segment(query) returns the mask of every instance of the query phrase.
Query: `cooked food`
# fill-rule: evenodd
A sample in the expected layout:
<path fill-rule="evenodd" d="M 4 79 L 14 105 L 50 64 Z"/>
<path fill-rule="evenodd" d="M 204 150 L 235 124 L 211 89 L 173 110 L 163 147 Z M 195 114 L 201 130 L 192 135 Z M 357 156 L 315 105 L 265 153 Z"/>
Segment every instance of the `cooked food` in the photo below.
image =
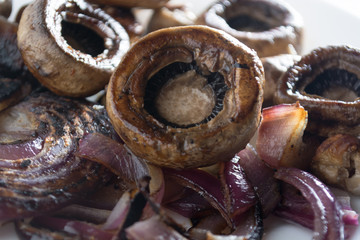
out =
<path fill-rule="evenodd" d="M 329 46 L 316 49 L 304 56 L 296 63 L 288 69 L 279 82 L 274 100 L 276 104 L 283 103 L 292 103 L 299 102 L 308 112 L 309 117 L 307 130 L 313 133 L 325 137 L 339 133 L 349 134 L 359 136 L 360 130 L 360 102 L 359 98 L 360 74 L 360 50 L 349 46 Z"/>
<path fill-rule="evenodd" d="M 198 24 L 202 24 L 223 30 L 236 38 L 248 46 L 256 51 L 259 57 L 264 57 L 290 53 L 295 54 L 296 52 L 301 53 L 303 30 L 303 24 L 302 17 L 292 7 L 281 1 L 275 0 L 221 0 L 212 5 L 201 15 L 197 21 Z"/>
<path fill-rule="evenodd" d="M 107 94 L 107 110 L 114 126 L 119 135 L 134 154 L 156 165 L 177 168 L 186 168 L 203 166 L 231 159 L 235 153 L 244 148 L 254 133 L 259 123 L 263 92 L 264 76 L 261 62 L 254 52 L 227 34 L 205 26 L 189 26 L 187 27 L 177 27 L 159 30 L 149 34 L 134 44 L 124 57 L 121 63 L 114 73 L 109 84 Z"/>
<path fill-rule="evenodd" d="M 58 95 L 62 95 L 74 97 L 80 97 L 89 96 L 103 89 L 108 82 L 112 72 L 119 63 L 123 55 L 127 50 L 129 46 L 129 39 L 128 35 L 122 26 L 116 21 L 103 11 L 95 8 L 86 2 L 81 0 L 76 1 L 58 0 L 36 0 L 25 9 L 20 20 L 18 34 L 18 45 L 25 63 L 34 76 L 45 86 Z"/>
<path fill-rule="evenodd" d="M 97 110 L 90 104 L 59 97 L 50 93 L 34 93 L 29 98 L 13 107 L 7 109 L 0 114 L 0 149 L 1 179 L 0 194 L 2 214 L 0 220 L 2 222 L 9 220 L 32 216 L 57 209 L 94 190 L 106 182 L 111 176 L 110 172 L 104 167 L 94 162 L 85 160 L 75 156 L 79 141 L 87 134 L 94 132 L 98 132 L 112 137 L 116 136 L 107 117 L 104 113 L 104 109 Z"/>
<path fill-rule="evenodd" d="M 12 0 L 0 0 L 0 15 L 6 18 L 8 18 L 10 15 L 12 11 Z"/>

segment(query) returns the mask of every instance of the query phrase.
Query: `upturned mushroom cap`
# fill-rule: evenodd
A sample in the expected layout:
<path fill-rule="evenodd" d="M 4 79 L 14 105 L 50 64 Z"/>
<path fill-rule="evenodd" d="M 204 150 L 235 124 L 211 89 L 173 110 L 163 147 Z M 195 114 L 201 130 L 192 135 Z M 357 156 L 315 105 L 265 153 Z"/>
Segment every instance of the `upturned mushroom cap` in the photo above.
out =
<path fill-rule="evenodd" d="M 106 13 L 99 9 L 95 9 L 87 3 L 81 0 L 75 2 L 71 2 L 66 0 L 36 0 L 32 4 L 28 5 L 24 11 L 19 24 L 18 35 L 18 45 L 25 63 L 34 76 L 46 87 L 58 95 L 62 95 L 74 97 L 82 97 L 91 95 L 102 89 L 108 81 L 113 71 L 120 61 L 122 56 L 127 50 L 129 46 L 129 38 L 123 27 Z M 66 35 L 65 31 L 68 30 L 72 31 L 72 27 L 81 27 L 87 34 L 90 30 L 92 38 L 102 39 L 104 47 L 94 53 L 80 50 L 84 45 L 77 42 L 79 39 L 74 39 L 72 34 Z M 78 37 L 83 41 L 84 37 Z M 96 42 L 96 46 L 101 45 Z"/>
<path fill-rule="evenodd" d="M 258 127 L 263 96 L 264 74 L 262 64 L 256 53 L 226 33 L 204 26 L 188 26 L 186 27 L 176 27 L 159 30 L 149 34 L 134 44 L 126 54 L 110 80 L 107 93 L 107 110 L 115 129 L 133 153 L 154 164 L 174 168 L 187 168 L 203 166 L 230 159 L 240 150 L 244 148 Z M 165 121 L 145 107 L 148 96 L 146 90 L 151 81 L 162 71 L 167 72 L 172 64 L 181 64 L 177 67 L 182 70 L 188 66 L 191 70 L 181 72 L 170 81 L 183 81 L 185 88 L 191 86 L 180 77 L 189 74 L 199 86 L 205 77 L 209 83 L 209 78 L 215 75 L 222 79 L 225 91 L 217 112 L 202 121 L 194 120 L 182 125 L 171 120 Z M 192 96 L 191 92 L 200 90 L 194 87 L 191 91 L 186 91 L 195 102 L 199 95 Z M 211 94 L 203 93 L 205 99 L 211 99 Z M 195 71 L 198 77 L 194 77 L 190 71 Z M 186 107 L 177 110 L 182 112 Z"/>

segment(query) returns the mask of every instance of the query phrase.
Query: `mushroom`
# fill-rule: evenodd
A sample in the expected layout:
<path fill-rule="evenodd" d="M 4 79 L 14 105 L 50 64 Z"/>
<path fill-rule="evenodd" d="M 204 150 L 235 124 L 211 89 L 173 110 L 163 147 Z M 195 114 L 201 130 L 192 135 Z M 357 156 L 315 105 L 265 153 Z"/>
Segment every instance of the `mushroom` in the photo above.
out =
<path fill-rule="evenodd" d="M 0 44 L 7 47 L 0 47 L 0 111 L 18 102 L 30 93 L 33 83 L 33 79 L 30 75 L 25 66 L 18 48 L 17 47 L 17 24 L 9 22 L 6 18 L 0 17 Z"/>
<path fill-rule="evenodd" d="M 160 8 L 156 9 L 153 13 L 149 21 L 147 31 L 150 32 L 163 28 L 179 26 L 183 26 L 194 25 L 196 20 L 196 15 L 185 6 L 183 5 L 176 5 L 172 6 L 168 5 L 167 6 Z"/>
<path fill-rule="evenodd" d="M 281 77 L 287 70 L 290 67 L 297 61 L 301 60 L 301 56 L 296 54 L 281 54 L 279 55 L 261 58 L 263 65 L 266 78 L 264 92 L 264 100 L 263 107 L 267 107 L 273 105 L 274 105 L 273 99 L 276 91 L 277 85 Z"/>
<path fill-rule="evenodd" d="M 82 0 L 75 1 L 61 0 L 37 0 L 27 6 L 24 11 L 19 24 L 18 37 L 18 45 L 26 65 L 36 78 L 46 87 L 58 95 L 62 95 L 74 97 L 82 97 L 91 95 L 103 89 L 108 82 L 112 72 L 119 63 L 123 54 L 129 49 L 129 36 L 121 25 L 102 10 L 93 6 Z"/>
<path fill-rule="evenodd" d="M 309 112 L 309 118 L 307 130 L 315 134 L 325 137 L 339 133 L 349 134 L 359 136 L 360 130 L 360 102 L 359 98 L 360 94 L 360 50 L 349 46 L 327 46 L 329 47 L 318 48 L 301 58 L 302 59 L 290 67 L 280 80 L 277 89 L 274 99 L 275 103 L 290 103 L 299 102 Z"/>
<path fill-rule="evenodd" d="M 130 0 L 132 1 L 126 0 L 88 0 L 88 2 L 94 3 L 96 4 L 113 6 L 126 7 L 130 8 L 134 7 L 149 8 L 159 8 L 165 5 L 169 0 Z"/>
<path fill-rule="evenodd" d="M 315 155 L 312 160 L 311 169 L 315 175 L 327 184 L 344 189 L 356 195 L 360 195 L 360 141 L 358 138 L 351 135 L 343 134 L 337 134 L 326 139 L 318 148 Z"/>
<path fill-rule="evenodd" d="M 107 89 L 107 108 L 111 121 L 119 135 L 134 154 L 156 165 L 174 168 L 189 168 L 210 165 L 219 161 L 225 161 L 230 159 L 240 150 L 244 148 L 255 132 L 260 120 L 260 114 L 263 95 L 264 74 L 262 64 L 256 53 L 234 38 L 224 32 L 204 26 L 185 26 L 158 30 L 147 35 L 133 45 L 125 55 L 121 63 L 112 76 Z"/>
<path fill-rule="evenodd" d="M 12 0 L 0 0 L 0 15 L 6 18 L 8 18 L 10 15 L 12 11 Z"/>
<path fill-rule="evenodd" d="M 221 0 L 212 5 L 198 18 L 197 23 L 220 29 L 230 34 L 251 48 L 255 49 L 259 57 L 266 57 L 281 54 L 301 52 L 302 43 L 303 27 L 302 17 L 290 6 L 277 0 Z"/>

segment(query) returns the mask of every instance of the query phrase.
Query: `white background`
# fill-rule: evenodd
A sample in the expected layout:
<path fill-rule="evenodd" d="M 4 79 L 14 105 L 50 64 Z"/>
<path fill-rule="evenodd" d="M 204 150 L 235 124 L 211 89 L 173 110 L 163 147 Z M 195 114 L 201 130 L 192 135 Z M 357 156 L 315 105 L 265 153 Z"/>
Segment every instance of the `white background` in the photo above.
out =
<path fill-rule="evenodd" d="M 307 53 L 313 49 L 320 46 L 348 44 L 360 48 L 360 1 L 356 0 L 285 0 L 290 4 L 303 16 L 305 27 L 305 33 L 303 54 Z M 284 221 L 276 217 L 271 217 L 265 220 L 266 231 L 264 239 L 269 240 L 298 240 L 311 239 L 312 233 L 311 231 L 302 227 Z M 187 2 L 197 15 L 204 10 L 208 4 L 215 0 L 175 0 L 182 3 Z M 0 239 L 8 240 L 17 238 L 14 232 L 12 224 L 7 224 L 0 229 Z M 11 18 L 13 18 L 17 8 L 29 2 L 31 0 L 13 0 L 13 5 L 14 11 Z M 360 197 L 352 197 L 352 202 L 353 208 L 360 213 Z M 360 228 L 358 228 L 351 240 L 360 239 Z"/>

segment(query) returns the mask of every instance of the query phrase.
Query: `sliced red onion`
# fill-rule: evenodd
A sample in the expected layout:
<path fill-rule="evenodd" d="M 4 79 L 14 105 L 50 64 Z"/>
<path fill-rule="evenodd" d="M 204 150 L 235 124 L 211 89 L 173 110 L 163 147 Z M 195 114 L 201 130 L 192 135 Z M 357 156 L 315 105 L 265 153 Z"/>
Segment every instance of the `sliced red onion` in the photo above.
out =
<path fill-rule="evenodd" d="M 274 171 L 265 164 L 258 156 L 255 149 L 250 145 L 248 144 L 245 149 L 239 152 L 236 157 L 239 158 L 239 162 L 249 180 L 257 194 L 261 203 L 263 213 L 263 217 L 267 216 L 274 210 L 281 198 L 279 190 L 279 186 L 278 182 L 274 177 Z"/>
<path fill-rule="evenodd" d="M 114 208 L 104 224 L 102 228 L 105 230 L 115 230 L 122 226 L 124 226 L 123 225 L 130 210 L 131 203 L 131 199 L 130 192 L 125 192 L 120 199 Z"/>
<path fill-rule="evenodd" d="M 126 235 L 129 239 L 136 240 L 141 240 L 146 239 L 150 240 L 161 239 L 184 240 L 186 240 L 186 238 L 172 228 L 166 224 L 161 220 L 160 216 L 156 215 L 144 221 L 140 221 L 134 224 L 128 228 L 126 230 Z"/>
<path fill-rule="evenodd" d="M 146 176 L 149 176 L 149 170 L 147 164 L 143 160 L 138 158 L 129 151 L 124 144 L 121 143 L 99 133 L 92 133 L 85 135 L 83 139 L 79 142 L 79 146 L 76 155 L 83 158 L 97 162 L 101 163 L 112 171 L 117 175 L 128 181 L 132 181 L 136 182 Z"/>
<path fill-rule="evenodd" d="M 223 192 L 225 193 L 225 198 L 227 206 L 228 212 L 231 213 L 231 217 L 234 224 L 236 226 L 239 218 L 241 218 L 243 213 L 256 204 L 257 200 L 256 195 L 252 186 L 247 179 L 244 172 L 239 163 L 239 158 L 234 157 L 232 160 L 221 163 L 220 174 L 222 181 Z"/>
<path fill-rule="evenodd" d="M 3 135 L 0 139 L 0 145 L 7 145 L 9 150 L 6 154 L 10 157 L 6 159 L 0 159 L 2 171 L 0 178 L 0 212 L 1 210 L 0 222 L 28 216 L 32 216 L 58 209 L 73 202 L 83 196 L 94 191 L 110 179 L 113 175 L 104 167 L 97 163 L 82 159 L 74 155 L 79 141 L 85 135 L 93 132 L 97 132 L 110 136 L 116 136 L 104 109 L 97 109 L 88 103 L 60 97 L 48 92 L 36 92 L 24 101 L 0 113 L 0 121 L 10 128 L 2 131 Z M 33 133 L 25 135 L 11 133 L 18 133 L 20 128 Z M 19 153 L 18 148 L 20 146 L 25 148 Z M 22 141 L 29 144 L 19 145 Z M 16 139 L 21 136 L 25 138 Z"/>
<path fill-rule="evenodd" d="M 314 214 L 314 231 L 313 240 L 337 240 L 345 238 L 344 231 L 344 226 L 342 220 L 341 208 L 333 195 L 327 186 L 310 173 L 294 168 L 279 168 L 274 177 L 288 183 L 296 187 L 301 192 L 305 199 L 309 202 Z"/>
<path fill-rule="evenodd" d="M 166 176 L 174 179 L 180 184 L 186 187 L 188 187 L 197 192 L 207 200 L 213 207 L 219 211 L 229 225 L 229 226 L 233 226 L 232 220 L 225 206 L 225 201 L 224 196 L 222 192 L 222 184 L 218 179 L 206 172 L 198 169 L 189 169 L 183 170 L 166 169 L 164 172 Z"/>
<path fill-rule="evenodd" d="M 307 111 L 298 103 L 293 104 L 283 104 L 263 109 L 262 116 L 262 120 L 258 132 L 258 136 L 256 142 L 256 149 L 259 155 L 259 157 L 272 167 L 276 168 L 281 167 L 296 167 L 303 168 L 310 164 L 309 162 L 304 160 L 301 156 L 301 152 L 303 145 L 302 139 L 305 128 L 307 124 Z"/>

